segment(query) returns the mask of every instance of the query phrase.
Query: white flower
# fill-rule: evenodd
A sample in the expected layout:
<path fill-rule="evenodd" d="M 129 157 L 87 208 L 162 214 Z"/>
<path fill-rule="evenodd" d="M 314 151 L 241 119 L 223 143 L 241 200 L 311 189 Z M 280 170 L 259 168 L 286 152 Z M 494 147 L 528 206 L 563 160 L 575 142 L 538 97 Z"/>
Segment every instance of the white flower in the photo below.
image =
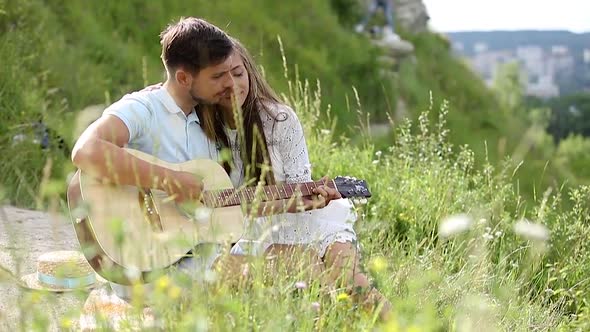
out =
<path fill-rule="evenodd" d="M 470 229 L 472 222 L 471 218 L 465 214 L 456 214 L 458 215 L 453 215 L 446 218 L 442 221 L 439 227 L 439 235 L 444 238 L 453 236 L 468 230 Z"/>
<path fill-rule="evenodd" d="M 127 268 L 124 271 L 125 276 L 132 281 L 138 280 L 141 275 L 141 271 L 136 267 L 131 265 Z"/>
<path fill-rule="evenodd" d="M 374 153 L 376 154 L 375 155 L 378 157 L 380 157 L 382 155 L 382 151 L 378 151 Z"/>
<path fill-rule="evenodd" d="M 489 233 L 485 233 L 484 235 L 483 233 L 483 238 L 487 241 L 493 240 L 494 238 L 494 236 L 493 235 Z"/>
<path fill-rule="evenodd" d="M 501 237 L 503 233 L 501 232 L 503 231 L 496 231 L 494 235 L 498 238 Z"/>
<path fill-rule="evenodd" d="M 515 233 L 529 240 L 543 241 L 547 241 L 549 238 L 549 231 L 543 224 L 533 223 L 523 218 L 514 224 L 514 229 Z"/>
<path fill-rule="evenodd" d="M 478 225 L 483 225 L 488 221 L 484 218 L 482 218 L 478 220 Z"/>
<path fill-rule="evenodd" d="M 329 135 L 331 133 L 330 130 L 326 129 L 321 129 L 320 132 L 322 135 Z"/>
<path fill-rule="evenodd" d="M 307 285 L 305 281 L 299 281 L 295 283 L 295 288 L 299 289 L 303 289 L 307 288 Z"/>
<path fill-rule="evenodd" d="M 374 165 L 379 163 L 379 160 L 374 160 L 373 159 L 372 164 L 374 164 Z"/>
<path fill-rule="evenodd" d="M 211 214 L 213 210 L 207 207 L 203 206 L 196 208 L 194 213 L 195 219 L 196 221 L 201 222 L 205 222 L 209 221 Z"/>
<path fill-rule="evenodd" d="M 214 283 L 217 279 L 217 274 L 216 272 L 209 269 L 207 269 L 204 273 L 204 280 L 208 283 Z"/>

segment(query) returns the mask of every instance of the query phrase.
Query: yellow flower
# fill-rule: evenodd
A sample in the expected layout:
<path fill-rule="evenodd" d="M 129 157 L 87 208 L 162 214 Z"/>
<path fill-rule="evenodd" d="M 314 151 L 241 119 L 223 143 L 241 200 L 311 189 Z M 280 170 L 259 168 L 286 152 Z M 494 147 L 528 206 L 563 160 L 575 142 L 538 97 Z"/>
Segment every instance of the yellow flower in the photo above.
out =
<path fill-rule="evenodd" d="M 30 298 L 30 299 L 33 304 L 39 303 L 41 299 L 42 296 L 41 295 L 39 292 L 32 292 Z"/>
<path fill-rule="evenodd" d="M 345 301 L 349 299 L 349 295 L 345 293 L 341 293 L 337 296 L 337 300 L 340 301 Z"/>
<path fill-rule="evenodd" d="M 387 262 L 385 258 L 381 256 L 377 256 L 372 259 L 371 260 L 369 264 L 370 269 L 374 272 L 379 273 L 387 269 Z"/>
<path fill-rule="evenodd" d="M 391 320 L 387 321 L 384 327 L 384 331 L 391 332 L 397 332 L 401 331 L 400 327 L 398 324 L 397 320 L 393 319 L 389 319 Z"/>
<path fill-rule="evenodd" d="M 168 296 L 173 300 L 177 299 L 181 294 L 181 288 L 173 285 L 168 291 Z"/>
<path fill-rule="evenodd" d="M 157 280 L 156 285 L 157 289 L 162 290 L 167 289 L 170 284 L 170 279 L 167 275 L 163 275 Z"/>
<path fill-rule="evenodd" d="M 73 321 L 70 319 L 65 317 L 61 319 L 60 324 L 60 325 L 62 328 L 69 329 L 73 327 Z"/>

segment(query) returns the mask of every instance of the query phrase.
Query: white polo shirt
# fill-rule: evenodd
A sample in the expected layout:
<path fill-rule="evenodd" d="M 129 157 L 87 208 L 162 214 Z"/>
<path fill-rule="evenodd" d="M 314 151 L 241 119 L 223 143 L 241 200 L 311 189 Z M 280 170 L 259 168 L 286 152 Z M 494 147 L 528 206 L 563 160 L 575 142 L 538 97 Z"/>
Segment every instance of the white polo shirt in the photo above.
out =
<path fill-rule="evenodd" d="M 164 87 L 150 91 L 140 91 L 125 95 L 121 99 L 105 109 L 104 114 L 112 114 L 122 120 L 128 129 L 130 135 L 127 147 L 147 153 L 168 162 L 177 163 L 199 158 L 218 160 L 219 154 L 215 144 L 208 139 L 199 124 L 199 118 L 193 110 L 187 117 Z"/>

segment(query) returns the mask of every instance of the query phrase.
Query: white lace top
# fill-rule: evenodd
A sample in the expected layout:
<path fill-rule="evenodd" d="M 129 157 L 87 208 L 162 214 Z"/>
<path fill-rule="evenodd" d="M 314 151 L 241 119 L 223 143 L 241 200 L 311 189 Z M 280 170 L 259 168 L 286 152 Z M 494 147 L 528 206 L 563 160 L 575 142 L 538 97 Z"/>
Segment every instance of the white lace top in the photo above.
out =
<path fill-rule="evenodd" d="M 307 147 L 302 127 L 297 116 L 293 110 L 285 105 L 278 105 L 272 110 L 273 114 L 269 114 L 266 112 L 261 113 L 261 118 L 270 156 L 275 179 L 279 183 L 283 182 L 290 183 L 299 183 L 312 181 L 311 174 L 311 166 L 308 155 Z M 228 136 L 236 171 L 232 172 L 231 176 L 232 182 L 236 187 L 243 184 L 243 165 L 240 154 L 239 144 L 237 141 L 238 132 L 235 130 L 225 129 Z"/>
<path fill-rule="evenodd" d="M 256 218 L 249 226 L 242 238 L 241 242 L 255 240 L 266 243 L 265 248 L 271 243 L 290 244 L 295 244 L 315 242 L 326 242 L 326 246 L 333 242 L 326 241 L 326 238 L 336 236 L 335 241 L 356 241 L 356 236 L 352 228 L 353 218 L 349 215 L 352 205 L 346 200 L 337 200 L 339 204 L 330 204 L 326 208 L 316 211 L 309 211 L 301 213 L 289 213 L 266 217 Z M 260 115 L 268 147 L 275 179 L 277 183 L 298 183 L 312 181 L 310 163 L 306 143 L 302 126 L 296 114 L 289 106 L 278 104 L 271 109 L 271 114 L 264 112 Z M 241 160 L 236 130 L 226 130 L 232 151 L 235 168 L 231 175 L 232 182 L 236 187 L 243 184 L 243 165 Z M 330 210 L 337 209 L 346 213 L 332 223 L 325 223 L 325 216 L 333 215 Z M 325 248 L 321 248 L 322 254 Z"/>

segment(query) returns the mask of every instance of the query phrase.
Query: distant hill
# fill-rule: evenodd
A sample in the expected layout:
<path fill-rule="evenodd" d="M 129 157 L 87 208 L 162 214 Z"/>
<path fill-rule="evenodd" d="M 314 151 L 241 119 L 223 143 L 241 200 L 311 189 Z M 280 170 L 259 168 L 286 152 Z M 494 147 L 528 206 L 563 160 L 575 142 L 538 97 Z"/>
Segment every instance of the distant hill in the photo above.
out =
<path fill-rule="evenodd" d="M 569 47 L 580 58 L 584 48 L 590 49 L 590 32 L 586 33 L 574 33 L 567 31 L 550 31 L 528 30 L 520 30 L 518 31 L 492 31 L 454 32 L 446 33 L 453 42 L 459 42 L 463 44 L 464 48 L 464 54 L 470 56 L 474 54 L 474 45 L 478 42 L 485 42 L 490 50 L 512 49 L 519 46 L 532 45 L 537 45 L 547 49 L 555 45 L 563 45 Z"/>

